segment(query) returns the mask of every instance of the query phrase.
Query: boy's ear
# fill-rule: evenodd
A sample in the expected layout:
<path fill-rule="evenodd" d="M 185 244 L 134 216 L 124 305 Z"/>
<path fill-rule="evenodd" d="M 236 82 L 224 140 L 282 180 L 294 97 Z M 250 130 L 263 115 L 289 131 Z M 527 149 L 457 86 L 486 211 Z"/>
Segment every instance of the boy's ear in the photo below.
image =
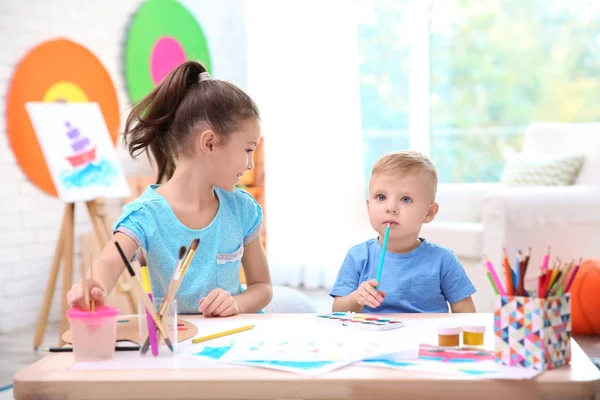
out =
<path fill-rule="evenodd" d="M 367 210 L 369 210 L 370 204 L 370 200 L 368 197 L 366 200 Z"/>
<path fill-rule="evenodd" d="M 438 213 L 439 207 L 438 203 L 434 202 L 432 202 L 425 217 L 423 221 L 423 223 L 428 223 L 432 221 L 437 213 Z"/>

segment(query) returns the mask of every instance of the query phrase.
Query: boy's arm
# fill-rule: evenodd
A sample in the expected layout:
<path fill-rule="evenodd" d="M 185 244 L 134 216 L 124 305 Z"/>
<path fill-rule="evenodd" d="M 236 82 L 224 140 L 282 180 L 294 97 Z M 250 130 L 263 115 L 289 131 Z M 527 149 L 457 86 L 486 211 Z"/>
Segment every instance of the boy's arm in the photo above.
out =
<path fill-rule="evenodd" d="M 362 312 L 362 306 L 358 304 L 356 292 L 360 282 L 360 265 L 356 261 L 349 251 L 339 271 L 334 285 L 329 294 L 334 298 L 332 308 L 332 312 Z"/>
<path fill-rule="evenodd" d="M 363 306 L 359 305 L 356 299 L 356 290 L 348 295 L 344 296 L 336 297 L 333 302 L 332 309 L 333 312 L 353 312 L 358 313 L 362 312 Z"/>
<path fill-rule="evenodd" d="M 450 305 L 452 313 L 476 313 L 476 309 L 473 301 L 471 296 L 470 296 L 466 298 Z"/>
<path fill-rule="evenodd" d="M 450 259 L 446 261 L 442 267 L 442 275 L 441 288 L 444 295 L 450 306 L 452 313 L 475 313 L 476 309 L 471 296 L 476 292 L 476 290 L 460 262 L 454 253 L 452 253 Z"/>

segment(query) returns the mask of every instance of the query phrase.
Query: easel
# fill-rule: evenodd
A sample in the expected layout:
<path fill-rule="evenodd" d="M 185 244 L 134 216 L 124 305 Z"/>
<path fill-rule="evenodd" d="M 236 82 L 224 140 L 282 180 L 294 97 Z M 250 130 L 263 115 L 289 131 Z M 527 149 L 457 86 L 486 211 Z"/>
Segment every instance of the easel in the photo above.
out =
<path fill-rule="evenodd" d="M 44 335 L 53 296 L 56 288 L 56 283 L 62 260 L 63 262 L 63 279 L 60 328 L 60 335 L 68 330 L 69 324 L 66 314 L 67 310 L 67 301 L 66 296 L 72 285 L 73 259 L 74 229 L 75 203 L 66 203 L 60 231 L 56 246 L 49 277 L 34 340 L 34 349 L 39 348 Z M 104 213 L 103 206 L 99 212 L 98 207 L 101 200 L 93 200 L 85 203 L 94 229 L 94 235 L 101 249 L 108 243 L 112 235 L 110 227 Z M 128 286 L 122 282 L 122 276 L 116 288 L 119 292 L 127 295 L 128 301 L 132 310 L 136 310 L 136 301 Z M 85 277 L 86 262 L 82 259 L 82 277 Z M 64 344 L 60 338 L 60 345 Z"/>

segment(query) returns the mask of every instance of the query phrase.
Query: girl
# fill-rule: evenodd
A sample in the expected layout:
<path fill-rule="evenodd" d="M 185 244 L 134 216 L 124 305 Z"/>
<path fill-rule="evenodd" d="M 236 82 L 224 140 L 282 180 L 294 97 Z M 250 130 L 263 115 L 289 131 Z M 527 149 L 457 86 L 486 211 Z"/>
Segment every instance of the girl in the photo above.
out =
<path fill-rule="evenodd" d="M 154 298 L 164 298 L 182 245 L 188 246 L 196 238 L 200 238 L 200 244 L 177 293 L 178 313 L 200 312 L 207 317 L 259 312 L 272 299 L 272 287 L 265 252 L 259 235 L 262 222 L 262 209 L 248 193 L 235 188 L 240 176 L 254 167 L 252 155 L 261 137 L 258 109 L 250 97 L 233 84 L 211 78 L 202 64 L 191 61 L 178 66 L 150 94 L 134 107 L 126 122 L 125 135 L 132 158 L 149 149 L 158 169 L 157 184 L 149 186 L 139 198 L 125 206 L 113 229 L 114 235 L 94 263 L 94 281 L 89 283 L 90 297 L 99 306 L 103 304 L 125 267 L 114 243 L 118 241 L 126 256 L 131 260 L 138 246 L 146 249 L 148 266 L 151 273 Z M 67 296 L 69 306 L 85 307 L 82 281 L 72 287 Z M 248 286 L 242 291 L 239 270 L 242 262 Z"/>

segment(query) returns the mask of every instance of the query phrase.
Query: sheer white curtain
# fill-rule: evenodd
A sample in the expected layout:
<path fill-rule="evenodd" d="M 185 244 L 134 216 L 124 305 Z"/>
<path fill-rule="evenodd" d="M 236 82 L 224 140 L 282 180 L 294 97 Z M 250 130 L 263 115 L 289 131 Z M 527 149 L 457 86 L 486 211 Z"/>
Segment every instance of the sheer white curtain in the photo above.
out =
<path fill-rule="evenodd" d="M 269 260 L 274 283 L 310 287 L 330 287 L 349 247 L 373 235 L 368 223 L 364 193 L 363 158 L 363 143 L 360 120 L 358 61 L 355 4 L 346 0 L 264 1 L 247 2 L 248 58 L 248 90 L 259 105 L 262 115 L 265 145 L 266 183 L 266 221 Z"/>

